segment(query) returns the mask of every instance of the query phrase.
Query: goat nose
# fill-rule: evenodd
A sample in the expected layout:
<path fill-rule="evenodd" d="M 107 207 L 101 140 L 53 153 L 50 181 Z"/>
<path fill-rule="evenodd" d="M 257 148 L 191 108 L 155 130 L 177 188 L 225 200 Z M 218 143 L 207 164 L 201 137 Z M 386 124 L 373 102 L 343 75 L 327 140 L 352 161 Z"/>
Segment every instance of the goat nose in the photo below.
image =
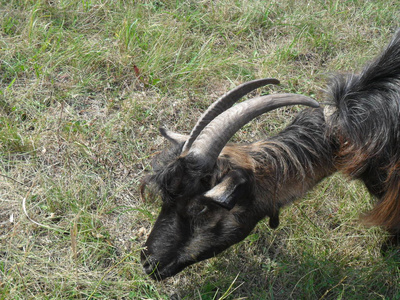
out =
<path fill-rule="evenodd" d="M 156 266 L 151 260 L 150 262 L 148 258 L 147 260 L 143 261 L 142 264 L 145 272 L 149 275 L 154 272 L 154 270 Z"/>
<path fill-rule="evenodd" d="M 158 261 L 152 259 L 148 259 L 144 262 L 143 263 L 143 268 L 146 274 L 149 275 L 154 278 L 158 278 L 158 268 L 157 270 Z"/>
<path fill-rule="evenodd" d="M 148 275 L 153 274 L 156 270 L 158 263 L 158 262 L 155 258 L 150 255 L 149 255 L 144 251 L 142 251 L 141 254 L 141 260 L 144 270 Z"/>

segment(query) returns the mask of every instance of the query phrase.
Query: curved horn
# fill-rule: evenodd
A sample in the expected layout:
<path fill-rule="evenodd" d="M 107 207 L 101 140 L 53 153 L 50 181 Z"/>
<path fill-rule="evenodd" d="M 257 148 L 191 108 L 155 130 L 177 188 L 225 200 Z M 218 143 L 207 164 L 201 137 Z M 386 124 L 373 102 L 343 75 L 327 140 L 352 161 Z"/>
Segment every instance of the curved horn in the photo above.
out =
<path fill-rule="evenodd" d="M 294 94 L 278 94 L 274 95 L 270 95 L 253 98 L 240 103 L 229 109 L 219 115 L 203 129 L 201 133 L 193 143 L 191 148 L 188 154 L 192 154 L 197 162 L 203 167 L 209 169 L 213 167 L 216 161 L 218 156 L 229 140 L 237 131 L 247 123 L 256 117 L 264 113 L 283 106 L 297 105 L 299 104 L 314 107 L 319 107 L 319 104 L 313 99 L 302 95 Z"/>
<path fill-rule="evenodd" d="M 280 84 L 279 80 L 271 78 L 265 78 L 247 82 L 242 84 L 230 91 L 225 94 L 220 98 L 212 104 L 209 107 L 202 115 L 192 130 L 190 134 L 189 138 L 185 143 L 182 149 L 182 154 L 187 153 L 195 140 L 203 129 L 217 116 L 228 109 L 236 102 L 245 95 L 258 88 L 264 86 L 268 84 Z"/>
<path fill-rule="evenodd" d="M 159 130 L 162 136 L 169 140 L 171 142 L 175 144 L 178 144 L 186 142 L 188 140 L 189 136 L 177 133 L 169 130 L 162 127 L 160 127 Z"/>

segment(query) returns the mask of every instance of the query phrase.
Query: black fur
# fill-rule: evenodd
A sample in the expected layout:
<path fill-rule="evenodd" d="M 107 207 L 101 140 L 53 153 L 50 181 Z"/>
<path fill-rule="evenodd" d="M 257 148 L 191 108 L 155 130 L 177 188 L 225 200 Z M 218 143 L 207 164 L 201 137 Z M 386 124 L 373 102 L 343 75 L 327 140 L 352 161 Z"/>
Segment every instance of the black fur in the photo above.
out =
<path fill-rule="evenodd" d="M 335 108 L 335 112 L 327 119 L 329 134 L 337 140 L 340 145 L 340 150 L 337 155 L 339 168 L 354 178 L 363 180 L 369 191 L 379 198 L 379 202 L 365 220 L 370 224 L 383 226 L 394 234 L 398 234 L 400 229 L 400 195 L 398 178 L 400 170 L 400 31 L 398 31 L 385 50 L 358 75 L 353 74 L 335 77 L 330 87 L 329 99 Z"/>
<path fill-rule="evenodd" d="M 387 170 L 391 163 L 400 160 L 399 140 L 400 136 L 399 122 L 400 118 L 399 110 L 400 92 L 400 33 L 398 32 L 383 53 L 371 63 L 358 75 L 353 74 L 334 77 L 330 87 L 329 99 L 336 108 L 336 112 L 329 118 L 328 127 L 340 142 L 343 149 L 349 148 L 353 151 L 363 152 L 365 157 L 353 171 L 353 175 L 357 176 L 369 167 L 376 167 Z M 354 165 L 354 161 L 349 161 L 348 164 Z M 379 179 L 384 181 L 385 176 Z"/>

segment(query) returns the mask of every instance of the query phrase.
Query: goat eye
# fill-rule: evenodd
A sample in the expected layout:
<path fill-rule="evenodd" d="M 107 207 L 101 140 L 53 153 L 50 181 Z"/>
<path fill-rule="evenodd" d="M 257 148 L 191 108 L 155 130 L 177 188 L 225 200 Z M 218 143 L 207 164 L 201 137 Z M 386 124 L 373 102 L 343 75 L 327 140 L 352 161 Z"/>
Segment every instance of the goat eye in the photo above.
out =
<path fill-rule="evenodd" d="M 199 209 L 198 215 L 199 215 L 206 212 L 208 209 L 208 208 L 205 204 L 203 207 L 202 205 Z"/>
<path fill-rule="evenodd" d="M 197 216 L 198 216 L 204 213 L 208 210 L 208 207 L 205 205 L 197 205 L 193 207 L 189 210 L 189 214 L 194 217 Z"/>
<path fill-rule="evenodd" d="M 209 208 L 206 204 L 197 203 L 192 205 L 191 205 L 187 207 L 187 214 L 192 217 L 196 217 L 201 215 L 207 212 L 208 212 Z"/>

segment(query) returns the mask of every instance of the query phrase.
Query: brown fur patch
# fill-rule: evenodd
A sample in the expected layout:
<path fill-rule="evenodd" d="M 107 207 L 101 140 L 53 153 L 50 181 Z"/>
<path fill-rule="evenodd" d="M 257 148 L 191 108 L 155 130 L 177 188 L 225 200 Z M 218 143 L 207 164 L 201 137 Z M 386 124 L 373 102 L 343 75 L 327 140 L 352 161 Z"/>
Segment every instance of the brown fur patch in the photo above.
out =
<path fill-rule="evenodd" d="M 224 147 L 220 155 L 220 156 L 224 157 L 229 157 L 229 161 L 234 165 L 248 170 L 254 170 L 255 166 L 254 161 L 250 155 L 248 154 L 248 150 L 246 145 L 229 145 L 228 143 L 228 145 Z"/>
<path fill-rule="evenodd" d="M 400 233 L 400 163 L 397 163 L 390 171 L 386 184 L 386 192 L 383 197 L 378 204 L 377 203 L 371 212 L 367 214 L 364 218 L 364 222 L 369 225 L 378 225 L 383 227 L 393 234 Z"/>

